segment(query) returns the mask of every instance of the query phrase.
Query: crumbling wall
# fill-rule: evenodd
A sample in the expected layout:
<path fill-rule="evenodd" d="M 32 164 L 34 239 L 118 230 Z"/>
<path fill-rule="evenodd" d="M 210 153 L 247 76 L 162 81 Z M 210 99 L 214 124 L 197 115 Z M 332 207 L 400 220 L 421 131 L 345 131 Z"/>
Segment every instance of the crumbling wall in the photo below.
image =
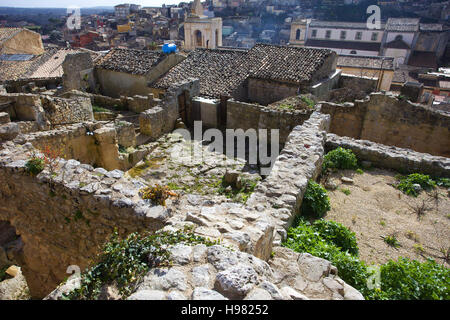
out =
<path fill-rule="evenodd" d="M 200 91 L 199 79 L 188 79 L 186 81 L 174 84 L 167 90 L 164 98 L 160 104 L 141 113 L 139 117 L 140 129 L 140 133 L 150 136 L 154 141 L 162 135 L 162 134 L 171 132 L 174 130 L 176 121 L 180 117 L 179 106 L 179 96 L 184 94 L 184 92 L 189 92 L 189 97 L 193 97 L 199 95 Z M 190 101 L 185 101 L 189 104 L 190 104 Z M 190 110 L 186 110 L 187 114 Z"/>
<path fill-rule="evenodd" d="M 365 140 L 358 140 L 351 138 L 338 136 L 331 133 L 327 135 L 326 148 L 330 150 L 340 147 L 351 149 L 360 161 L 368 161 L 374 166 L 383 168 L 392 169 L 405 174 L 416 173 L 418 172 L 430 175 L 434 177 L 450 177 L 450 158 L 434 156 L 428 154 L 416 152 L 412 150 L 389 146 L 384 145 Z"/>
<path fill-rule="evenodd" d="M 44 108 L 46 119 L 53 125 L 69 124 L 94 120 L 92 107 L 91 102 L 89 98 L 79 97 L 68 99 L 61 98 L 48 96 L 41 96 L 42 107 Z"/>
<path fill-rule="evenodd" d="M 20 137 L 20 141 L 24 142 L 29 142 L 36 148 L 43 150 L 47 147 L 61 154 L 61 156 L 67 159 L 75 159 L 84 163 L 105 168 L 112 170 L 120 167 L 116 130 L 113 124 L 106 126 L 105 123 L 99 122 L 95 123 L 83 123 L 60 127 L 56 130 L 36 132 Z"/>
<path fill-rule="evenodd" d="M 227 128 L 232 129 L 242 129 L 245 131 L 248 129 L 279 129 L 280 143 L 284 143 L 294 127 L 301 124 L 309 118 L 313 111 L 313 110 L 290 110 L 282 111 L 273 109 L 275 108 L 265 107 L 260 105 L 241 102 L 231 99 L 227 101 Z"/>
<path fill-rule="evenodd" d="M 93 90 L 95 87 L 95 82 L 93 72 L 93 67 L 94 67 L 90 52 L 79 52 L 67 54 L 62 64 L 63 72 L 63 78 L 62 76 L 64 90 Z"/>
<path fill-rule="evenodd" d="M 124 173 L 120 170 L 108 171 L 102 168 L 94 169 L 91 165 L 82 164 L 74 160 L 60 160 L 53 176 L 47 169 L 36 176 L 30 175 L 26 170 L 25 165 L 32 147 L 29 143 L 21 146 L 8 143 L 0 152 L 0 220 L 9 222 L 20 236 L 24 244 L 22 269 L 34 298 L 42 298 L 57 286 L 68 275 L 66 271 L 69 266 L 77 264 L 82 270 L 94 260 L 99 248 L 109 237 L 115 228 L 122 235 L 132 232 L 152 231 L 162 228 L 169 213 L 164 207 L 151 205 L 140 198 L 137 192 L 143 185 L 138 182 L 123 177 Z"/>
<path fill-rule="evenodd" d="M 331 114 L 331 121 L 330 132 L 338 135 L 376 142 L 382 144 L 412 149 L 419 152 L 440 156 L 450 157 L 450 114 L 432 109 L 423 105 L 415 104 L 388 94 L 374 93 L 365 100 L 357 101 L 341 105 L 329 103 L 322 103 L 321 112 Z"/>

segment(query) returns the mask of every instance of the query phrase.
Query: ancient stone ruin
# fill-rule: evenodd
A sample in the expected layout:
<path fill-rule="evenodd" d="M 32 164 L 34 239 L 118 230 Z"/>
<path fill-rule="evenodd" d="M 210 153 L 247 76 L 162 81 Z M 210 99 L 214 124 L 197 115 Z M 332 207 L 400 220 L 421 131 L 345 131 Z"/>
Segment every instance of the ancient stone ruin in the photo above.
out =
<path fill-rule="evenodd" d="M 378 167 L 450 177 L 450 115 L 400 98 L 388 93 L 375 93 L 353 103 L 335 104 L 323 101 L 298 109 L 287 107 L 282 103 L 265 105 L 231 98 L 220 100 L 202 97 L 200 79 L 190 78 L 171 84 L 160 97 L 151 93 L 128 96 L 112 97 L 82 90 L 83 77 L 72 74 L 62 78 L 70 83 L 66 90 L 55 90 L 37 94 L 0 92 L 0 265 L 17 265 L 32 298 L 58 299 L 78 286 L 77 274 L 64 283 L 68 267 L 76 265 L 82 270 L 91 265 L 102 246 L 115 230 L 123 237 L 133 232 L 191 230 L 198 235 L 222 242 L 213 246 L 175 244 L 170 249 L 173 261 L 172 267 L 152 269 L 132 291 L 127 299 L 194 299 L 276 299 L 293 300 L 320 299 L 364 299 L 363 295 L 339 277 L 339 270 L 328 261 L 305 253 L 298 253 L 281 245 L 300 210 L 308 181 L 321 175 L 324 153 L 339 146 L 353 150 L 360 160 L 368 161 Z M 258 141 L 270 141 L 270 137 L 263 137 L 258 129 L 279 129 L 279 154 L 264 175 L 259 164 L 249 163 L 249 152 L 237 157 L 211 149 L 212 139 L 202 136 L 188 139 L 179 130 L 191 131 L 199 120 L 221 133 L 231 129 L 256 129 Z M 141 189 L 156 184 L 169 186 L 176 196 L 161 204 L 143 199 Z M 90 81 L 95 81 L 92 62 L 82 63 L 83 56 L 69 56 Z M 45 168 L 35 174 L 30 174 L 29 161 L 32 157 L 45 157 Z M 235 186 L 250 182 L 253 186 L 247 193 L 232 194 Z M 104 288 L 103 299 L 120 299 L 120 295 L 112 288 Z M 191 150 L 201 150 L 202 157 L 193 161 L 183 158 Z M 0 296 L 18 298 L 4 288 L 8 279 L 0 283 Z M 218 192 L 222 180 L 231 186 Z"/>

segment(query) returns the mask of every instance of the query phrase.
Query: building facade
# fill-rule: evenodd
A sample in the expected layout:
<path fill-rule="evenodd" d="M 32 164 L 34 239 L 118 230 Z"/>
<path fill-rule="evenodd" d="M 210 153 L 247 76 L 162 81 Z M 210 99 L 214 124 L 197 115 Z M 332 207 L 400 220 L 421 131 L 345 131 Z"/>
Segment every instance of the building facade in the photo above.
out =
<path fill-rule="evenodd" d="M 213 49 L 222 46 L 222 18 L 209 18 L 203 15 L 203 8 L 199 0 L 195 0 L 193 12 L 188 16 L 184 24 L 185 36 L 185 50 L 192 50 L 198 48 L 204 48 Z"/>

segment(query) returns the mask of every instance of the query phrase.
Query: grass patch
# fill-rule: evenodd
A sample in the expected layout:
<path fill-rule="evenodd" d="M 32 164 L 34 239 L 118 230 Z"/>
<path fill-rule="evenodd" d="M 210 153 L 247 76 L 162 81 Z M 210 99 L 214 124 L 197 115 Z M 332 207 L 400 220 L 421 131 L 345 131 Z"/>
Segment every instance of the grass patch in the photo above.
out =
<path fill-rule="evenodd" d="M 92 105 L 93 111 L 94 112 L 111 112 L 111 110 L 101 107 L 97 105 Z"/>

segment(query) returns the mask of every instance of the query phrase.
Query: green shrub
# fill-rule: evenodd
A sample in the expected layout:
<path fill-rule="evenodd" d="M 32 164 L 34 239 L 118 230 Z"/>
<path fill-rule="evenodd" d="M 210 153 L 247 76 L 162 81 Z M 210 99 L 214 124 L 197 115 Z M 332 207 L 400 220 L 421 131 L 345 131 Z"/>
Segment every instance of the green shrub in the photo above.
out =
<path fill-rule="evenodd" d="M 194 234 L 186 229 L 185 231 L 148 233 L 142 235 L 135 233 L 130 234 L 124 239 L 120 239 L 115 231 L 110 240 L 104 247 L 97 260 L 99 262 L 82 274 L 80 287 L 63 296 L 65 299 L 78 300 L 90 300 L 97 299 L 100 293 L 102 286 L 106 284 L 115 284 L 118 288 L 123 298 L 125 298 L 133 291 L 133 284 L 137 283 L 151 268 L 170 266 L 171 262 L 170 253 L 167 246 L 183 243 L 190 245 L 203 244 L 210 246 L 218 243 Z"/>
<path fill-rule="evenodd" d="M 419 184 L 423 190 L 430 190 L 436 187 L 436 182 L 431 179 L 428 175 L 418 174 L 420 173 L 415 173 L 407 176 L 402 176 L 398 177 L 400 181 L 396 187 L 404 193 L 412 196 L 417 197 L 419 193 L 418 191 L 414 189 L 413 184 Z"/>
<path fill-rule="evenodd" d="M 450 178 L 437 178 L 436 180 L 436 184 L 439 186 L 446 188 L 450 188 Z"/>
<path fill-rule="evenodd" d="M 322 168 L 324 171 L 329 168 L 344 169 L 357 169 L 357 159 L 353 151 L 349 149 L 345 149 L 341 147 L 339 147 L 327 153 L 324 157 Z"/>
<path fill-rule="evenodd" d="M 25 166 L 30 173 L 34 175 L 36 175 L 43 171 L 45 167 L 45 161 L 43 157 L 33 156 L 29 159 L 25 165 Z"/>
<path fill-rule="evenodd" d="M 342 251 L 344 247 L 358 251 L 353 232 L 334 222 L 319 220 L 312 224 L 300 219 L 297 226 L 288 230 L 288 236 L 283 245 L 297 252 L 306 252 L 329 261 L 338 268 L 339 277 L 362 293 L 365 298 L 372 300 L 388 299 L 392 300 L 419 299 L 450 299 L 450 269 L 438 264 L 432 260 L 424 263 L 400 257 L 397 261 L 391 261 L 380 267 L 380 288 L 369 288 L 367 284 L 370 277 L 374 274 L 374 270 L 358 259 L 357 254 L 352 254 L 350 250 Z"/>
<path fill-rule="evenodd" d="M 415 300 L 415 299 L 426 300 L 450 300 L 450 269 L 443 266 L 430 259 L 424 263 L 400 257 L 397 261 L 391 261 L 381 266 L 381 290 L 385 292 L 390 299 Z"/>
<path fill-rule="evenodd" d="M 301 210 L 302 215 L 307 216 L 317 217 L 319 218 L 324 216 L 326 212 L 331 209 L 330 202 L 326 189 L 319 184 L 312 180 L 309 180 L 303 199 Z"/>
<path fill-rule="evenodd" d="M 351 254 L 357 256 L 359 255 L 358 248 L 355 233 L 350 230 L 339 223 L 322 219 L 318 219 L 313 224 L 313 228 L 319 233 L 321 237 L 337 246 L 341 251 L 347 251 Z"/>
<path fill-rule="evenodd" d="M 327 236 L 325 236 L 307 222 L 301 220 L 297 227 L 289 229 L 287 239 L 283 245 L 297 252 L 306 252 L 318 257 L 328 260 L 338 268 L 339 275 L 345 282 L 359 290 L 366 298 L 372 294 L 372 290 L 367 287 L 367 279 L 371 274 L 364 263 L 360 261 L 357 257 L 347 252 L 344 252 L 331 241 L 326 241 L 326 237 L 338 239 L 340 237 L 333 237 L 332 232 Z M 319 223 L 317 227 L 327 233 L 326 223 Z M 356 245 L 353 250 L 358 250 Z"/>
<path fill-rule="evenodd" d="M 383 237 L 384 242 L 390 246 L 396 248 L 400 247 L 401 245 L 399 241 L 397 239 L 395 235 L 389 235 L 385 237 Z"/>
<path fill-rule="evenodd" d="M 93 112 L 112 112 L 108 109 L 104 108 L 97 105 L 93 105 L 92 108 L 93 106 Z"/>

